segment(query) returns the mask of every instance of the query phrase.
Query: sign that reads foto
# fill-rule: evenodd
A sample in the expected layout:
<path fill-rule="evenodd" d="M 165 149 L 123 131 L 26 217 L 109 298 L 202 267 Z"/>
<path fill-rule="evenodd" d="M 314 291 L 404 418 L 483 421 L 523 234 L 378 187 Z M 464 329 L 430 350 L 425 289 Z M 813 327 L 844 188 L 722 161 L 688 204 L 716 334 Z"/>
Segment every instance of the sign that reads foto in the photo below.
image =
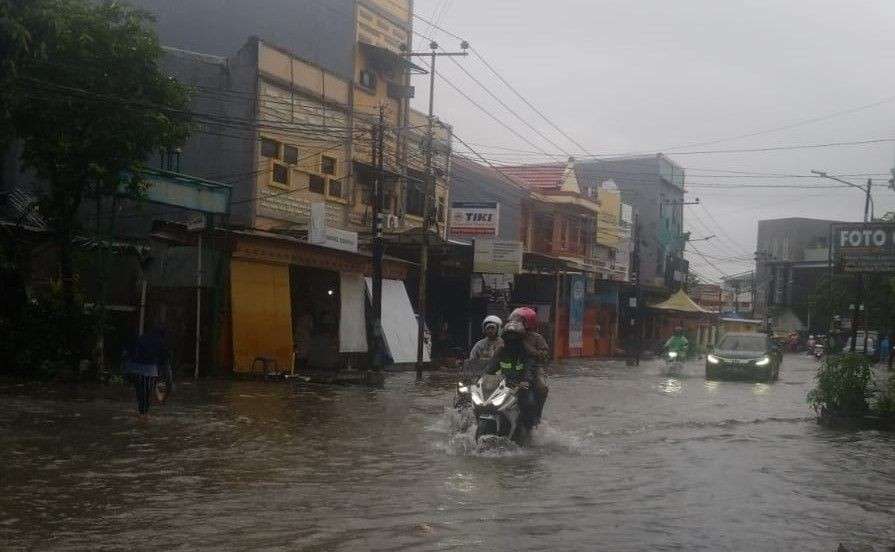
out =
<path fill-rule="evenodd" d="M 895 224 L 885 223 L 844 223 L 832 225 L 832 256 L 838 270 L 842 272 L 857 273 L 872 273 L 895 272 Z"/>
<path fill-rule="evenodd" d="M 499 210 L 498 202 L 453 202 L 451 207 L 450 224 L 450 236 L 457 238 L 498 238 Z"/>

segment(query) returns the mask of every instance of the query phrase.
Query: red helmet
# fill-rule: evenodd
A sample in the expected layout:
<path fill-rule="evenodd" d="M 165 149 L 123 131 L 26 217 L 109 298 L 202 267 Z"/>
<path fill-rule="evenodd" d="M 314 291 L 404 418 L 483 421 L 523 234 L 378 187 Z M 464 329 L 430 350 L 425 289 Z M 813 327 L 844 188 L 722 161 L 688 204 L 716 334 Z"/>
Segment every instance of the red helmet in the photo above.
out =
<path fill-rule="evenodd" d="M 510 320 L 515 319 L 520 320 L 527 331 L 533 331 L 537 329 L 537 314 L 533 309 L 526 307 L 521 307 L 514 310 L 510 315 Z"/>

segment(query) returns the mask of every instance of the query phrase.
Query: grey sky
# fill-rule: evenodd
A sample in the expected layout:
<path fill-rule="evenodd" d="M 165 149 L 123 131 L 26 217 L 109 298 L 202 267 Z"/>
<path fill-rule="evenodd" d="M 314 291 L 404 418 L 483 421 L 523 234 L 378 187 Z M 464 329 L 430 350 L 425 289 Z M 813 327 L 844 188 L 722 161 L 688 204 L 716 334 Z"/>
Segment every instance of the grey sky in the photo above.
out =
<path fill-rule="evenodd" d="M 890 0 L 847 2 L 822 0 L 737 2 L 712 0 L 647 1 L 415 0 L 416 13 L 465 38 L 517 88 L 560 127 L 595 154 L 662 151 L 686 168 L 691 198 L 700 197 L 704 206 L 686 208 L 685 221 L 695 238 L 714 233 L 718 238 L 693 245 L 712 257 L 745 256 L 754 252 L 757 219 L 796 216 L 860 220 L 863 207 L 862 193 L 851 188 L 787 189 L 731 188 L 738 185 L 830 186 L 834 182 L 803 178 L 720 178 L 738 172 L 809 175 L 812 168 L 835 173 L 888 173 L 895 162 L 895 143 L 754 153 L 688 155 L 684 152 L 895 138 L 895 42 L 891 24 L 895 21 L 895 3 Z M 436 93 L 436 112 L 454 126 L 458 135 L 493 160 L 507 162 L 537 162 L 547 158 L 500 126 L 440 81 Z M 562 155 L 505 111 L 449 61 L 439 64 L 443 74 L 496 116 L 551 153 Z M 577 154 L 582 154 L 507 92 L 479 61 L 472 56 L 459 62 L 524 117 L 560 145 Z M 740 139 L 727 139 L 883 101 L 881 105 L 788 129 Z M 877 214 L 895 209 L 895 192 L 887 189 L 887 175 L 875 176 Z M 458 42 L 416 20 L 416 31 L 436 38 L 444 48 L 456 49 Z M 744 261 L 712 261 L 726 274 L 750 269 L 750 263 Z M 695 270 L 715 279 L 720 274 L 703 260 L 689 254 Z M 424 109 L 427 101 L 424 77 L 417 77 L 417 108 Z M 417 36 L 417 49 L 427 44 Z M 863 183 L 865 176 L 850 179 Z"/>

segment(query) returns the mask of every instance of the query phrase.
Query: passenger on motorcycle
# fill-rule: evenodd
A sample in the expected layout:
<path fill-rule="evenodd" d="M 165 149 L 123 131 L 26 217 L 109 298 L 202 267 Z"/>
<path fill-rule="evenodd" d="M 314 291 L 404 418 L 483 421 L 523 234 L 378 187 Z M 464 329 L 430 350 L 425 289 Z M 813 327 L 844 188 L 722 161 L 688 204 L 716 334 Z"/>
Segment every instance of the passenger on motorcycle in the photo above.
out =
<path fill-rule="evenodd" d="M 665 344 L 664 348 L 666 353 L 673 352 L 677 353 L 677 360 L 683 361 L 687 356 L 689 349 L 689 343 L 687 339 L 684 335 L 683 328 L 677 326 L 674 330 L 674 334 Z"/>
<path fill-rule="evenodd" d="M 520 321 L 525 329 L 525 335 L 523 343 L 527 353 L 534 358 L 536 369 L 534 384 L 534 389 L 538 404 L 537 420 L 539 420 L 549 393 L 546 376 L 546 366 L 550 356 L 549 346 L 544 338 L 537 330 L 538 325 L 536 312 L 532 309 L 527 307 L 521 307 L 514 310 L 510 315 L 508 321 Z"/>
<path fill-rule="evenodd" d="M 504 327 L 501 335 L 504 345 L 496 353 L 489 363 L 486 373 L 491 374 L 501 373 L 509 385 L 516 387 L 519 404 L 525 420 L 525 424 L 530 428 L 537 424 L 539 407 L 537 398 L 533 389 L 537 375 L 537 368 L 534 356 L 529 353 L 524 345 L 525 333 L 525 327 L 519 322 L 511 319 Z"/>
<path fill-rule="evenodd" d="M 468 360 L 472 361 L 483 360 L 488 360 L 493 357 L 496 351 L 503 345 L 503 341 L 499 335 L 503 323 L 499 317 L 491 315 L 485 318 L 482 324 L 483 332 L 485 337 L 477 342 L 473 347 L 470 353 Z"/>

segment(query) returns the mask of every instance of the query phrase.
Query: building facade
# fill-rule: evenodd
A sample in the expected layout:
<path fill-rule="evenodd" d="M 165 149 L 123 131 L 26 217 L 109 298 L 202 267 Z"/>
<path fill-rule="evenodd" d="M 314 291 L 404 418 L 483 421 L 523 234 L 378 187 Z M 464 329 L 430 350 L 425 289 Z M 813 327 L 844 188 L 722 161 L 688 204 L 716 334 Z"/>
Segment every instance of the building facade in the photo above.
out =
<path fill-rule="evenodd" d="M 685 175 L 684 170 L 662 154 L 654 155 L 577 162 L 575 166 L 580 182 L 587 193 L 596 193 L 609 181 L 620 190 L 622 203 L 630 205 L 636 213 L 640 234 L 640 277 L 643 285 L 668 291 L 679 288 L 685 280 L 688 267 L 683 255 L 685 239 L 683 232 L 683 203 L 685 195 Z"/>
<path fill-rule="evenodd" d="M 764 319 L 785 314 L 788 320 L 799 320 L 786 330 L 807 330 L 812 325 L 807 318 L 811 315 L 802 308 L 821 280 L 829 271 L 829 254 L 831 225 L 841 221 L 801 218 L 785 218 L 759 221 L 756 256 L 754 305 L 755 317 Z M 817 321 L 822 326 L 828 322 Z"/>

